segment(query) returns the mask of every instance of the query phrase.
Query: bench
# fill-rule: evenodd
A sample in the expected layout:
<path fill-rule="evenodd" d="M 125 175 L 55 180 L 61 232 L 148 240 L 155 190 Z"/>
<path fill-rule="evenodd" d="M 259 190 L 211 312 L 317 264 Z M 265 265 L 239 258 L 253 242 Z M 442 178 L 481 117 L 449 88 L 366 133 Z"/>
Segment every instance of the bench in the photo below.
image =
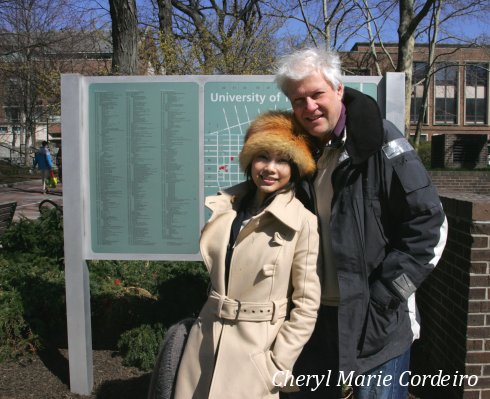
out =
<path fill-rule="evenodd" d="M 3 235 L 8 228 L 12 222 L 16 208 L 17 204 L 17 202 L 13 201 L 9 202 L 0 202 L 0 237 Z"/>

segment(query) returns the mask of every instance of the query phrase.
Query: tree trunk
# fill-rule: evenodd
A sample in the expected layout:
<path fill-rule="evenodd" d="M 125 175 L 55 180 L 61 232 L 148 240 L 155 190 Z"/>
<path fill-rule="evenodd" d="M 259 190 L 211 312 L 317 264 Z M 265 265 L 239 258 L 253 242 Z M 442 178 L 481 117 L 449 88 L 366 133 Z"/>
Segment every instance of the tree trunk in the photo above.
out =
<path fill-rule="evenodd" d="M 430 82 L 433 74 L 434 68 L 435 53 L 438 33 L 439 29 L 439 19 L 441 7 L 442 5 L 441 0 L 436 0 L 435 9 L 432 16 L 431 24 L 431 28 L 429 31 L 429 40 L 430 38 L 429 53 L 428 66 L 424 84 L 424 88 L 422 102 L 418 117 L 415 133 L 415 149 L 418 150 L 420 143 L 420 139 L 423 121 L 427 112 L 428 95 L 430 86 Z"/>
<path fill-rule="evenodd" d="M 172 34 L 172 5 L 171 0 L 158 0 L 158 12 L 159 24 L 160 32 L 165 35 Z"/>
<path fill-rule="evenodd" d="M 400 20 L 398 30 L 399 43 L 398 50 L 398 57 L 397 72 L 405 72 L 405 130 L 404 134 L 408 138 L 410 134 L 410 110 L 412 87 L 412 76 L 413 54 L 415 40 L 414 37 L 415 30 L 423 18 L 426 16 L 435 0 L 427 0 L 423 7 L 416 16 L 414 13 L 414 0 L 399 0 L 399 6 Z"/>
<path fill-rule="evenodd" d="M 138 43 L 137 17 L 135 0 L 109 0 L 112 23 L 113 56 L 112 67 L 112 73 L 115 75 L 133 75 L 137 74 L 137 67 L 138 53 L 137 49 Z"/>
<path fill-rule="evenodd" d="M 172 26 L 172 19 L 173 13 L 171 0 L 157 0 L 160 35 L 160 45 L 163 57 L 163 69 L 162 73 L 168 75 L 178 74 L 178 69 L 176 61 L 177 56 L 176 52 L 176 48 Z"/>

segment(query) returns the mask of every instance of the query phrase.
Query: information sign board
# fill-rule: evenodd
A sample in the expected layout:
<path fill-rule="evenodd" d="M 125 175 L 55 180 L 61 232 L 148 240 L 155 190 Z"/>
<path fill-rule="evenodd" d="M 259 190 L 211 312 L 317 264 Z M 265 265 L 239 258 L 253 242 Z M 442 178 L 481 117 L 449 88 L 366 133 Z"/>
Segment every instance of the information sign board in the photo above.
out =
<path fill-rule="evenodd" d="M 92 246 L 93 252 L 112 253 L 149 253 L 192 254 L 198 252 L 198 239 L 200 219 L 199 172 L 199 85 L 191 82 L 171 83 L 93 83 L 89 85 L 89 141 L 90 215 Z"/>
<path fill-rule="evenodd" d="M 88 259 L 133 259 L 137 258 L 199 260 L 199 233 L 209 214 L 204 211 L 204 196 L 216 194 L 220 190 L 243 181 L 244 176 L 239 167 L 238 157 L 246 130 L 254 118 L 262 112 L 273 109 L 291 109 L 290 103 L 277 87 L 271 76 L 225 77 L 184 77 L 132 78 L 128 81 L 117 78 L 85 78 L 87 91 L 88 158 L 82 163 L 89 193 L 85 218 L 87 236 L 90 241 L 85 245 Z M 352 77 L 344 83 L 377 98 L 379 78 L 370 77 L 371 81 L 360 81 L 358 77 Z"/>

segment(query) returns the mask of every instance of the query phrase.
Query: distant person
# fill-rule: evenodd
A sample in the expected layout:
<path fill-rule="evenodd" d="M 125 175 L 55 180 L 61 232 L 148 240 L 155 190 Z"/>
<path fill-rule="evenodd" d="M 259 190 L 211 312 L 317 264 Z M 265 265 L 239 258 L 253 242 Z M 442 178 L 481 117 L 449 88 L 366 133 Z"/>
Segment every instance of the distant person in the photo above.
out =
<path fill-rule="evenodd" d="M 48 145 L 48 141 L 43 141 L 41 147 L 37 151 L 34 158 L 33 163 L 34 169 L 37 165 L 40 170 L 42 182 L 42 191 L 45 195 L 48 191 L 50 173 L 53 167 L 53 163 L 51 154 Z"/>
<path fill-rule="evenodd" d="M 206 206 L 214 212 L 203 229 L 200 241 L 201 252 L 210 275 L 212 287 L 208 299 L 191 329 L 177 376 L 175 399 L 245 399 L 278 398 L 280 390 L 288 388 L 293 365 L 314 328 L 320 299 L 320 285 L 317 273 L 317 258 L 319 243 L 316 218 L 295 196 L 295 189 L 301 178 L 314 172 L 315 164 L 305 140 L 294 135 L 292 114 L 284 112 L 269 112 L 259 116 L 250 126 L 239 159 L 248 181 L 224 190 L 220 194 L 206 198 Z"/>
<path fill-rule="evenodd" d="M 58 170 L 58 182 L 61 182 L 62 180 L 62 147 L 60 142 L 59 146 L 58 151 L 56 155 L 56 159 L 55 159 Z"/>

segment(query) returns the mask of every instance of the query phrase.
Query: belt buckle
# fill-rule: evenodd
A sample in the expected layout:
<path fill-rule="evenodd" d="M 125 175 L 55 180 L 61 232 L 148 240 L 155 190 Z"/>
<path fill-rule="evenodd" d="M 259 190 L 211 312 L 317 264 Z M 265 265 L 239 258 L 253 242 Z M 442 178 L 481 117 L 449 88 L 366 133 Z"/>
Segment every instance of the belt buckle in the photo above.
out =
<path fill-rule="evenodd" d="M 241 310 L 241 301 L 236 299 L 234 300 L 237 302 L 237 306 L 235 318 L 235 321 L 237 321 Z"/>

